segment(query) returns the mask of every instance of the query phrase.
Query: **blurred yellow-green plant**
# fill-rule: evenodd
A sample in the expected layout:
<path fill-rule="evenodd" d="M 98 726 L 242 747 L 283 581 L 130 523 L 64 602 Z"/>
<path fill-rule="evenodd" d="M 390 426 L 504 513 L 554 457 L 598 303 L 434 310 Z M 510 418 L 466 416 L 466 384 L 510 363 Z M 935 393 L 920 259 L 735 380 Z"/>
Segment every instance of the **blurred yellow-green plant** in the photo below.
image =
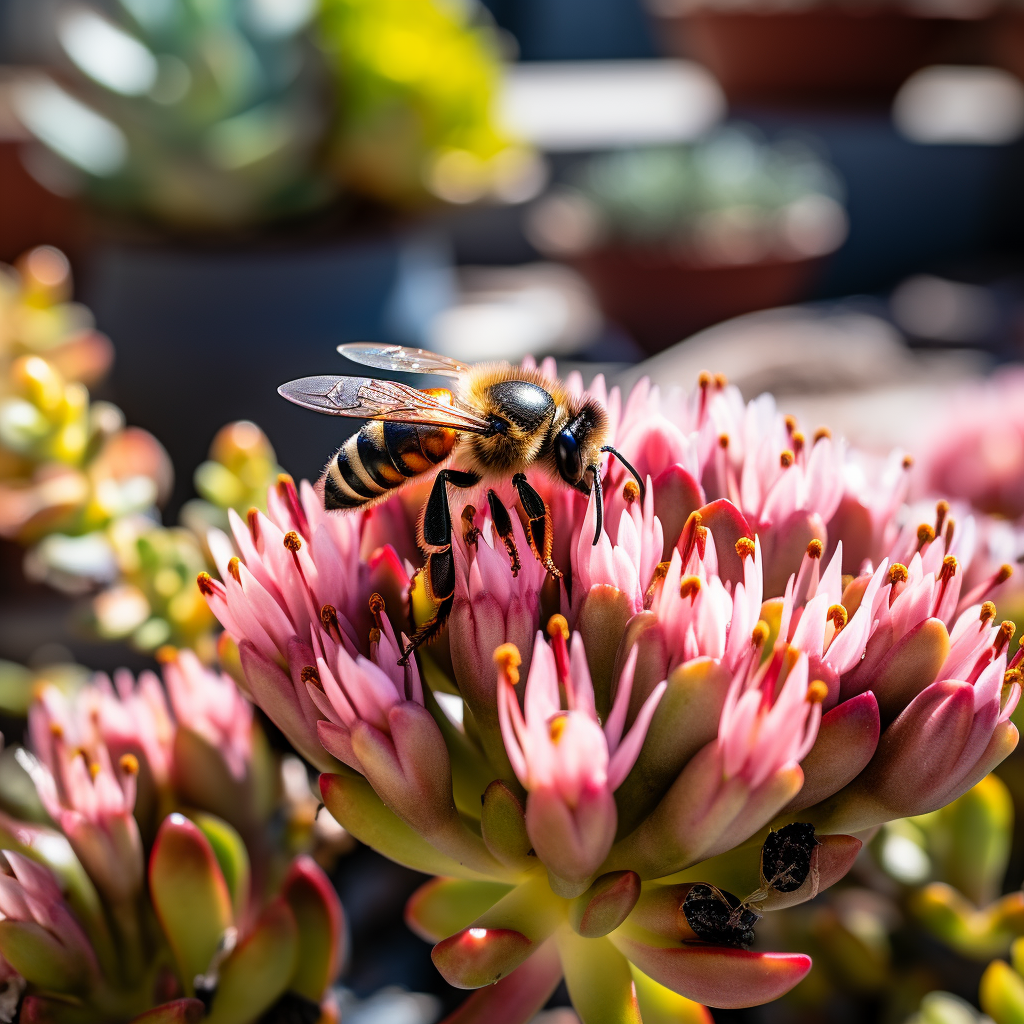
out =
<path fill-rule="evenodd" d="M 489 194 L 511 201 L 529 194 L 537 174 L 536 157 L 512 141 L 495 121 L 494 109 L 500 86 L 501 68 L 498 39 L 492 27 L 481 20 L 482 8 L 474 3 L 455 3 L 448 0 L 323 0 L 319 20 L 320 40 L 331 66 L 338 103 L 329 151 L 332 168 L 345 187 L 389 204 L 405 207 L 421 205 L 433 195 L 450 202 L 471 202 Z"/>

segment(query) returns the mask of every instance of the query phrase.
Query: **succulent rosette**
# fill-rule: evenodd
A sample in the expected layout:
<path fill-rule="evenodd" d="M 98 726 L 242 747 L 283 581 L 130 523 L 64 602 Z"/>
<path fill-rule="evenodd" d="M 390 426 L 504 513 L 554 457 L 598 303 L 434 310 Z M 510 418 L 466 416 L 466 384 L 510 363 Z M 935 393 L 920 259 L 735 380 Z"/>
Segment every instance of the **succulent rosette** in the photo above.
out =
<path fill-rule="evenodd" d="M 795 986 L 811 966 L 804 954 L 764 952 L 754 944 L 759 916 L 811 898 L 849 870 L 865 832 L 888 820 L 937 809 L 967 791 L 1015 747 L 1020 653 L 1010 656 L 1011 624 L 997 621 L 989 577 L 965 588 L 975 537 L 972 522 L 939 503 L 924 520 L 904 503 L 909 462 L 900 455 L 877 467 L 822 429 L 807 433 L 766 395 L 748 404 L 723 379 L 704 374 L 692 393 L 665 393 L 643 381 L 625 398 L 598 376 L 589 392 L 607 408 L 611 440 L 647 482 L 644 492 L 617 461 L 604 466 L 604 528 L 595 545 L 596 501 L 531 475 L 551 514 L 559 580 L 536 563 L 513 516 L 519 571 L 489 518 L 482 494 L 451 490 L 456 586 L 451 618 L 440 639 L 402 667 L 403 638 L 432 612 L 406 545 L 413 528 L 404 495 L 359 513 L 326 513 L 314 487 L 282 477 L 270 492 L 267 513 L 230 514 L 231 534 L 209 539 L 222 578 L 201 575 L 198 585 L 227 633 L 222 652 L 236 661 L 247 691 L 321 775 L 325 806 L 354 836 L 395 860 L 435 876 L 407 906 L 409 926 L 434 943 L 433 960 L 450 984 L 475 991 L 452 1020 L 529 1021 L 562 979 L 583 1022 L 703 1019 L 700 1004 L 735 1008 L 770 1001 Z M 495 488 L 511 509 L 513 493 Z"/>
<path fill-rule="evenodd" d="M 265 768 L 251 708 L 230 679 L 203 667 L 193 653 L 164 650 L 163 684 L 154 673 L 99 678 L 69 699 L 53 686 L 42 688 L 30 711 L 28 746 L 15 754 L 34 786 L 40 803 L 31 822 L 0 815 L 0 979 L 16 981 L 19 1021 L 80 1024 L 143 1021 L 154 1024 L 203 1020 L 247 1024 L 270 1012 L 333 1020 L 328 991 L 343 957 L 344 924 L 340 904 L 326 876 L 308 855 L 290 859 L 269 845 L 258 776 Z"/>

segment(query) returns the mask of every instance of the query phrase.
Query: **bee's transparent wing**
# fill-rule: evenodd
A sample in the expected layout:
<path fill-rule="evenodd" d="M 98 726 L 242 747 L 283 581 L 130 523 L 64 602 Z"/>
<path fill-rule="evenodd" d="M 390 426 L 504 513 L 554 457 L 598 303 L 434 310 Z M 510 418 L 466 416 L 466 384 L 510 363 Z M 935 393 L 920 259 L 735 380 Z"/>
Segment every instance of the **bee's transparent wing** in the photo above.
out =
<path fill-rule="evenodd" d="M 331 415 L 365 419 L 378 419 L 435 426 L 476 433 L 491 433 L 493 429 L 489 422 L 461 404 L 448 404 L 444 399 L 394 381 L 355 377 L 331 376 L 313 376 L 292 381 L 279 387 L 278 391 L 281 396 L 300 406 Z"/>
<path fill-rule="evenodd" d="M 451 358 L 421 349 L 401 346 L 358 342 L 339 345 L 336 349 L 340 354 L 357 363 L 376 369 L 414 373 L 435 374 L 457 377 L 468 371 L 470 367 Z"/>

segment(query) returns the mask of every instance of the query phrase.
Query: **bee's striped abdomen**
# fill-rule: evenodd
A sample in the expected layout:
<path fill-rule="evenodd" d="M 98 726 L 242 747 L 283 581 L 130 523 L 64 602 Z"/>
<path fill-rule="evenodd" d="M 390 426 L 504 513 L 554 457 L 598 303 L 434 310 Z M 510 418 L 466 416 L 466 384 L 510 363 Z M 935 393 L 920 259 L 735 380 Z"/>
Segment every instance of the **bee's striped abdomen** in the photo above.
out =
<path fill-rule="evenodd" d="M 328 466 L 324 481 L 324 504 L 327 509 L 353 509 L 365 505 L 411 478 L 427 471 L 445 460 L 453 449 L 457 435 L 455 431 L 439 427 L 374 420 L 366 423 L 357 434 L 347 440 Z"/>

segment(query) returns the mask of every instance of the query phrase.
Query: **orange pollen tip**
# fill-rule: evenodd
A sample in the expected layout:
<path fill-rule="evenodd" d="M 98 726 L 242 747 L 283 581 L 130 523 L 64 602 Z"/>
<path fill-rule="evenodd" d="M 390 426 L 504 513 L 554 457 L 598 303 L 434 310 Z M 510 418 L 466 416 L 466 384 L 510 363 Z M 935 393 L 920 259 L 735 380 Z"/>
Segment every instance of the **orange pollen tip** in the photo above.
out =
<path fill-rule="evenodd" d="M 943 519 L 948 513 L 950 509 L 950 506 L 948 501 L 944 499 L 940 499 L 936 505 L 936 510 L 937 516 Z"/>
<path fill-rule="evenodd" d="M 706 371 L 702 371 L 698 377 L 698 384 L 702 389 L 706 388 L 711 384 L 712 380 L 711 374 Z"/>
<path fill-rule="evenodd" d="M 820 704 L 825 700 L 828 694 L 828 686 L 823 680 L 814 680 L 809 685 L 806 694 L 806 701 L 810 704 Z"/>
<path fill-rule="evenodd" d="M 728 380 L 725 374 L 719 373 L 714 374 L 714 380 L 715 386 L 719 389 L 724 389 L 728 384 Z"/>
<path fill-rule="evenodd" d="M 49 729 L 51 736 L 57 739 L 63 739 L 64 735 L 63 727 L 57 722 L 50 722 Z"/>
<path fill-rule="evenodd" d="M 547 628 L 548 635 L 552 638 L 561 635 L 562 639 L 567 641 L 569 637 L 569 630 L 567 620 L 560 614 L 554 614 L 548 619 Z"/>
<path fill-rule="evenodd" d="M 156 650 L 154 657 L 161 664 L 171 664 L 177 661 L 178 655 L 178 650 L 172 645 L 163 645 Z"/>
<path fill-rule="evenodd" d="M 905 470 L 909 470 L 914 465 L 914 461 L 913 456 L 908 454 L 904 456 L 902 461 L 902 465 Z"/>
<path fill-rule="evenodd" d="M 917 536 L 919 545 L 923 545 L 932 542 L 935 538 L 935 530 L 930 524 L 922 523 L 917 530 Z"/>
<path fill-rule="evenodd" d="M 255 505 L 249 508 L 247 515 L 247 521 L 251 532 L 255 533 L 260 511 Z"/>
<path fill-rule="evenodd" d="M 328 630 L 332 628 L 340 629 L 336 609 L 331 604 L 325 604 L 320 611 L 320 616 L 323 626 Z"/>
<path fill-rule="evenodd" d="M 375 592 L 370 595 L 368 602 L 369 610 L 372 615 L 376 616 L 385 611 L 385 601 L 379 593 Z"/>
<path fill-rule="evenodd" d="M 890 584 L 902 583 L 907 581 L 909 577 L 909 573 L 906 566 L 900 563 L 894 563 L 890 566 L 888 574 Z"/>
<path fill-rule="evenodd" d="M 763 646 L 770 634 L 770 628 L 767 622 L 763 620 L 759 620 L 752 631 L 751 638 L 752 645 L 755 647 Z"/>
<path fill-rule="evenodd" d="M 212 578 L 208 572 L 200 572 L 197 576 L 197 584 L 201 593 L 205 596 L 211 596 L 214 592 L 214 588 Z"/>
<path fill-rule="evenodd" d="M 815 443 L 823 439 L 831 439 L 832 435 L 831 430 L 826 427 L 820 427 L 814 432 L 813 439 Z"/>
<path fill-rule="evenodd" d="M 504 643 L 494 650 L 493 659 L 495 663 L 513 685 L 517 684 L 520 678 L 518 668 L 521 663 L 521 659 L 517 646 L 512 643 Z"/>
<path fill-rule="evenodd" d="M 1024 676 L 1019 668 L 1011 668 L 1006 671 L 1004 675 L 1003 685 L 1020 684 Z"/>
<path fill-rule="evenodd" d="M 1013 566 L 1009 564 L 1003 564 L 997 574 L 995 580 L 996 584 L 1001 584 L 1010 578 L 1013 573 Z"/>
<path fill-rule="evenodd" d="M 101 772 L 101 765 L 97 762 L 92 762 L 88 764 L 88 770 L 91 778 L 95 780 Z M 86 756 L 84 750 L 82 753 L 84 759 Z"/>
<path fill-rule="evenodd" d="M 629 478 L 624 485 L 622 495 L 627 504 L 631 505 L 639 499 L 640 495 L 640 489 L 635 480 Z"/>
<path fill-rule="evenodd" d="M 680 597 L 683 598 L 689 597 L 694 598 L 701 588 L 701 581 L 699 577 L 695 575 L 689 575 L 681 579 L 680 584 Z"/>
<path fill-rule="evenodd" d="M 797 421 L 794 415 L 789 414 L 784 417 L 784 422 L 787 429 L 791 434 L 797 427 Z"/>
<path fill-rule="evenodd" d="M 240 583 L 240 568 L 239 570 L 240 560 L 237 556 L 233 556 L 228 563 L 228 570 L 231 576 L 234 578 L 236 582 Z"/>
<path fill-rule="evenodd" d="M 718 442 L 720 448 L 724 450 L 729 448 L 730 440 L 728 433 L 724 433 L 719 435 Z"/>
<path fill-rule="evenodd" d="M 279 488 L 288 487 L 289 485 L 294 486 L 294 481 L 291 475 L 284 473 L 280 473 L 276 479 L 276 486 Z"/>
<path fill-rule="evenodd" d="M 738 556 L 742 559 L 746 557 L 753 558 L 755 553 L 755 543 L 753 539 L 746 537 L 740 537 L 735 543 L 735 550 Z"/>
<path fill-rule="evenodd" d="M 981 606 L 979 616 L 980 622 L 985 623 L 992 621 L 995 617 L 997 612 L 996 605 L 991 601 L 985 601 Z"/>
<path fill-rule="evenodd" d="M 797 648 L 787 645 L 783 658 L 784 665 L 787 671 L 792 670 L 799 658 L 801 652 Z"/>
<path fill-rule="evenodd" d="M 797 451 L 802 450 L 805 444 L 805 435 L 799 431 L 794 431 L 792 435 L 792 440 L 794 448 Z"/>
<path fill-rule="evenodd" d="M 823 545 L 820 539 L 814 538 L 808 544 L 806 551 L 807 556 L 814 559 L 820 559 L 823 554 Z"/>
<path fill-rule="evenodd" d="M 834 604 L 828 609 L 827 618 L 833 621 L 837 632 L 846 626 L 848 619 L 848 612 L 842 604 Z"/>
<path fill-rule="evenodd" d="M 940 568 L 937 579 L 947 581 L 954 576 L 958 568 L 958 562 L 955 556 L 951 555 L 946 555 Z"/>
<path fill-rule="evenodd" d="M 1005 620 L 1000 624 L 999 633 L 999 638 L 1003 640 L 1003 642 L 1008 644 L 1015 634 L 1016 628 L 1014 623 L 1009 620 Z"/>
<path fill-rule="evenodd" d="M 136 756 L 130 753 L 124 753 L 119 760 L 119 765 L 123 773 L 134 776 L 139 774 L 139 762 Z"/>
<path fill-rule="evenodd" d="M 781 452 L 780 457 L 780 464 L 783 468 L 787 468 L 793 464 L 795 456 L 792 450 L 786 449 Z"/>
<path fill-rule="evenodd" d="M 285 536 L 283 541 L 285 548 L 294 553 L 298 552 L 301 548 L 302 544 L 301 540 L 295 531 L 289 531 Z"/>
<path fill-rule="evenodd" d="M 373 627 L 369 630 L 368 637 L 368 641 L 370 645 L 379 644 L 381 637 L 381 631 L 378 627 Z"/>
<path fill-rule="evenodd" d="M 304 666 L 301 671 L 300 678 L 303 683 L 314 683 L 318 686 L 322 686 L 318 670 L 315 666 Z"/>
<path fill-rule="evenodd" d="M 553 744 L 557 744 L 565 730 L 567 723 L 567 714 L 558 714 L 551 719 L 548 726 L 550 738 Z"/>

